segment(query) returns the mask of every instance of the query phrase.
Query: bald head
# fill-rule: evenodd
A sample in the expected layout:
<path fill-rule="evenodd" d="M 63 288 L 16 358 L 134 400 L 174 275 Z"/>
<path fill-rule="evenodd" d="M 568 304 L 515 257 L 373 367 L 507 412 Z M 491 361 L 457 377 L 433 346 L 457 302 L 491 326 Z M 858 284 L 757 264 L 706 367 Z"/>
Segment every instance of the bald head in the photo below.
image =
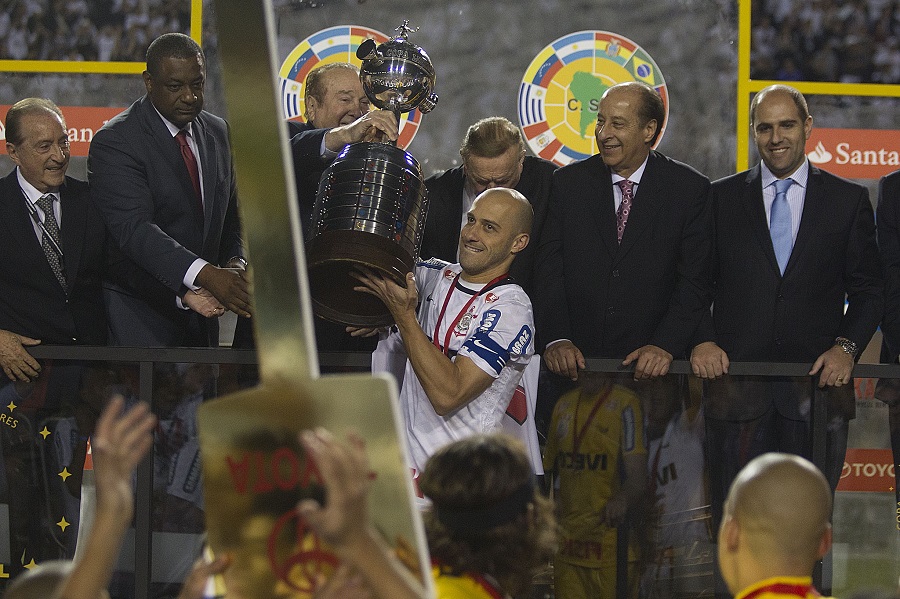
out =
<path fill-rule="evenodd" d="M 724 517 L 720 534 L 720 562 L 727 582 L 734 592 L 755 581 L 744 578 L 751 570 L 755 571 L 754 577 L 782 575 L 809 576 L 816 561 L 829 550 L 831 538 L 832 493 L 827 480 L 813 464 L 800 456 L 778 453 L 768 453 L 754 459 L 743 468 L 733 483 L 724 506 Z"/>
<path fill-rule="evenodd" d="M 517 191 L 509 188 L 498 187 L 486 190 L 477 196 L 467 216 L 467 221 L 460 232 L 459 259 L 463 269 L 463 279 L 472 282 L 488 282 L 497 276 L 506 274 L 515 256 L 527 246 L 533 221 L 533 209 L 525 197 Z"/>
<path fill-rule="evenodd" d="M 497 203 L 505 208 L 508 212 L 510 218 L 510 222 L 516 233 L 524 233 L 530 235 L 532 227 L 534 214 L 532 206 L 523 194 L 514 189 L 500 187 L 489 189 L 483 192 L 477 197 L 475 201 L 483 201 L 489 197 L 488 203 Z"/>

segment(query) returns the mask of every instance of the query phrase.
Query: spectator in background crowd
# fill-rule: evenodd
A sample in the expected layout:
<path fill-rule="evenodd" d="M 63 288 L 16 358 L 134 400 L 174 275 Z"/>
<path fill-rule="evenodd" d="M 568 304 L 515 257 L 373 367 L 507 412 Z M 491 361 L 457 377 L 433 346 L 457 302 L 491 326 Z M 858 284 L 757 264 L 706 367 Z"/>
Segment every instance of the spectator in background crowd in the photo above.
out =
<path fill-rule="evenodd" d="M 116 1 L 22 0 L 4 0 L 0 7 L 0 59 L 25 60 L 121 61 L 130 62 L 142 62 L 145 47 L 151 40 L 168 31 L 188 32 L 190 28 L 190 2 L 168 0 Z M 112 54 L 104 47 L 98 34 L 108 28 L 119 31 L 123 41 Z"/>
<path fill-rule="evenodd" d="M 897 17 L 897 0 L 856 0 L 850 3 L 837 0 L 817 0 L 802 3 L 798 10 L 794 8 L 794 3 L 774 0 L 758 0 L 753 2 L 753 14 L 751 56 L 751 76 L 755 79 L 789 79 L 780 75 L 792 74 L 791 80 L 842 82 L 849 83 L 900 83 L 900 66 L 893 70 L 889 65 L 900 65 L 900 21 Z"/>

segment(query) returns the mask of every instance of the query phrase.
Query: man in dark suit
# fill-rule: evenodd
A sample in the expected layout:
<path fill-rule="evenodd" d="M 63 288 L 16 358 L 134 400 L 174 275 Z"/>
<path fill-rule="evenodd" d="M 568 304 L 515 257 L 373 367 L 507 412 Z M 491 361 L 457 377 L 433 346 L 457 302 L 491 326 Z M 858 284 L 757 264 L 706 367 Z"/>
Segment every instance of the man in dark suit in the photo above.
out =
<path fill-rule="evenodd" d="M 311 217 L 321 175 L 342 148 L 348 144 L 363 141 L 373 141 L 378 134 L 380 141 L 395 141 L 399 133 L 397 121 L 391 112 L 383 110 L 370 111 L 370 102 L 363 89 L 358 69 L 350 63 L 337 62 L 317 67 L 307 75 L 304 88 L 304 97 L 306 122 L 288 121 L 295 173 L 304 237 L 309 235 Z"/>
<path fill-rule="evenodd" d="M 234 176 L 227 127 L 222 119 L 202 110 L 205 79 L 205 59 L 201 48 L 188 36 L 172 33 L 158 37 L 147 50 L 147 70 L 142 74 L 147 94 L 97 132 L 90 146 L 88 164 L 92 198 L 101 211 L 115 246 L 105 289 L 112 344 L 148 346 L 218 346 L 218 318 L 227 309 L 247 318 L 250 314 L 249 293 L 244 271 L 246 264 L 241 243 Z"/>
<path fill-rule="evenodd" d="M 883 177 L 879 182 L 877 211 L 876 218 L 879 250 L 884 269 L 885 285 L 885 307 L 881 327 L 883 338 L 880 361 L 896 365 L 900 356 L 900 169 Z M 892 449 L 895 464 L 900 463 L 900 379 L 880 379 L 875 395 L 889 406 L 889 417 Z M 900 507 L 900 468 L 895 471 L 896 480 L 895 493 Z"/>
<path fill-rule="evenodd" d="M 810 380 L 719 381 L 708 386 L 705 409 L 713 514 L 718 520 L 727 489 L 739 470 L 754 456 L 773 450 L 811 457 L 809 419 L 811 401 L 828 408 L 827 462 L 822 469 L 834 488 L 838 482 L 846 448 L 847 423 L 856 409 L 851 375 L 856 358 L 875 332 L 883 309 L 882 278 L 872 207 L 865 188 L 814 167 L 805 156 L 805 143 L 811 133 L 812 121 L 804 96 L 789 86 L 775 85 L 758 92 L 751 104 L 751 130 L 762 162 L 751 169 L 714 182 L 712 195 L 715 237 L 711 270 L 714 288 L 712 316 L 703 322 L 691 359 L 695 374 L 710 379 L 727 372 L 729 360 L 801 362 L 813 364 L 808 374 L 817 376 L 825 397 L 810 398 Z"/>
<path fill-rule="evenodd" d="M 38 343 L 104 345 L 107 338 L 106 322 L 101 290 L 105 228 L 99 215 L 90 202 L 87 184 L 65 175 L 69 160 L 69 146 L 65 123 L 60 109 L 48 99 L 28 98 L 16 103 L 8 112 L 6 120 L 6 148 L 17 168 L 0 180 L 0 252 L 3 256 L 0 278 L 0 362 L 7 379 L 29 381 L 38 375 L 41 366 L 24 348 Z M 52 218 L 42 210 L 43 205 L 53 212 Z"/>
<path fill-rule="evenodd" d="M 538 337 L 546 347 L 542 357 L 550 370 L 575 381 L 586 357 L 624 358 L 623 365 L 635 364 L 636 379 L 665 375 L 673 357 L 686 355 L 693 334 L 708 307 L 707 272 L 710 237 L 708 200 L 709 180 L 690 167 L 651 150 L 663 126 L 665 111 L 660 95 L 644 83 L 630 82 L 609 87 L 600 100 L 596 130 L 599 154 L 554 172 L 548 218 L 543 231 L 535 280 L 536 327 Z"/>
<path fill-rule="evenodd" d="M 349 63 L 338 62 L 325 64 L 310 71 L 305 81 L 304 96 L 306 122 L 288 121 L 294 165 L 295 179 L 304 239 L 309 240 L 313 210 L 320 178 L 324 170 L 347 144 L 378 139 L 384 141 L 395 141 L 399 133 L 397 121 L 391 112 L 383 110 L 370 111 L 370 104 L 361 84 L 358 68 Z M 344 326 L 316 317 L 314 323 L 317 348 L 319 352 L 372 351 L 375 347 L 375 339 L 354 337 L 347 333 Z M 240 322 L 235 334 L 238 345 L 252 345 L 247 328 Z"/>
<path fill-rule="evenodd" d="M 2 526 L 8 553 L 23 558 L 8 564 L 14 577 L 30 562 L 73 556 L 76 526 L 67 531 L 52 526 L 63 516 L 73 523 L 78 514 L 77 503 L 66 490 L 57 474 L 66 466 L 72 475 L 80 474 L 81 465 L 64 457 L 78 452 L 78 437 L 84 430 L 66 426 L 73 411 L 79 411 L 84 364 L 67 360 L 36 360 L 26 349 L 39 343 L 55 345 L 104 345 L 108 335 L 101 287 L 106 230 L 98 211 L 91 205 L 87 184 L 66 175 L 70 155 L 66 125 L 60 109 L 50 100 L 29 97 L 14 104 L 6 114 L 6 149 L 16 168 L 0 180 L 0 336 L 0 380 L 0 492 L 0 500 L 9 507 Z"/>
<path fill-rule="evenodd" d="M 510 269 L 510 275 L 529 295 L 533 295 L 532 280 L 535 258 L 543 225 L 546 218 L 551 179 L 556 167 L 553 163 L 533 156 L 526 156 L 525 144 L 517 127 L 504 117 L 490 117 L 481 120 L 469 127 L 460 150 L 462 165 L 426 179 L 429 201 L 429 205 L 420 254 L 424 258 L 437 258 L 453 263 L 458 262 L 459 232 L 475 198 L 486 189 L 498 187 L 514 188 L 525 196 L 532 205 L 534 217 L 530 244 L 518 254 Z"/>

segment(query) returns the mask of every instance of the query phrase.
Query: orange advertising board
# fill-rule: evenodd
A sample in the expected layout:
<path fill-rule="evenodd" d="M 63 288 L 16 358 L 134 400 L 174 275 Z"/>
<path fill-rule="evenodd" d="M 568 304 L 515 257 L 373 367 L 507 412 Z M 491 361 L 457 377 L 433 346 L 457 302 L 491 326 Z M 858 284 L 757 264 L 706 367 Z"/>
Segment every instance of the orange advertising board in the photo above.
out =
<path fill-rule="evenodd" d="M 814 126 L 809 140 L 806 145 L 806 151 L 811 163 L 839 176 L 852 179 L 877 179 L 893 171 L 900 169 L 900 130 L 844 129 L 817 128 Z"/>
<path fill-rule="evenodd" d="M 846 454 L 840 480 L 837 491 L 891 492 L 895 490 L 895 467 L 891 449 L 866 449 L 848 448 Z"/>
<path fill-rule="evenodd" d="M 66 121 L 69 138 L 71 156 L 87 156 L 89 144 L 95 132 L 101 128 L 105 123 L 124 109 L 123 107 L 84 107 L 60 106 Z M 6 113 L 12 105 L 0 105 L 0 141 L 5 141 L 5 123 Z M 6 154 L 6 143 L 0 143 L 0 153 Z"/>

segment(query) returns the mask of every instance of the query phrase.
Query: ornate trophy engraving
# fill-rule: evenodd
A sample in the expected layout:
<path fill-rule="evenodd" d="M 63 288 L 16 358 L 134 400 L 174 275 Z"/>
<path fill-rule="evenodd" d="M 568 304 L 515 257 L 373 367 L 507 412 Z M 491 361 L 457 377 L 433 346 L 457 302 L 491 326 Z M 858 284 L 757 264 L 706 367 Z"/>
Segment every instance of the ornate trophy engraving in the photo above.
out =
<path fill-rule="evenodd" d="M 368 327 L 386 326 L 393 322 L 390 314 L 378 298 L 352 290 L 357 283 L 349 274 L 356 265 L 363 265 L 403 283 L 407 273 L 413 269 L 421 244 L 427 210 L 427 194 L 420 165 L 411 154 L 390 144 L 375 142 L 361 142 L 347 146 L 323 174 L 315 203 L 311 236 L 306 246 L 313 308 L 317 315 L 344 324 Z M 358 47 L 357 56 L 363 61 L 360 76 L 366 94 L 374 106 L 393 112 L 399 121 L 400 114 L 417 109 L 424 113 L 433 109 L 438 97 L 432 92 L 435 82 L 435 73 L 429 57 L 422 48 L 407 41 L 410 30 L 408 21 L 404 21 L 397 36 L 377 46 L 371 38 Z"/>

